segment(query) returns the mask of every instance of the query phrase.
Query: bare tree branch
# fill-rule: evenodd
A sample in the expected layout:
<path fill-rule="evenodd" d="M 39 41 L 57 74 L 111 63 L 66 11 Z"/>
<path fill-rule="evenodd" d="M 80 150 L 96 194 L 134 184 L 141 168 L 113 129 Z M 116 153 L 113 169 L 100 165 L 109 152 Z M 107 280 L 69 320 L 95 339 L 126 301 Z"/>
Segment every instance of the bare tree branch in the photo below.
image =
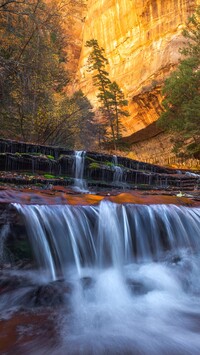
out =
<path fill-rule="evenodd" d="M 70 114 L 66 115 L 59 123 L 49 134 L 46 138 L 42 143 L 43 144 L 47 142 L 48 140 L 56 131 L 57 130 L 64 124 L 66 119 L 68 119 L 77 113 L 82 111 L 84 109 L 80 108 Z"/>

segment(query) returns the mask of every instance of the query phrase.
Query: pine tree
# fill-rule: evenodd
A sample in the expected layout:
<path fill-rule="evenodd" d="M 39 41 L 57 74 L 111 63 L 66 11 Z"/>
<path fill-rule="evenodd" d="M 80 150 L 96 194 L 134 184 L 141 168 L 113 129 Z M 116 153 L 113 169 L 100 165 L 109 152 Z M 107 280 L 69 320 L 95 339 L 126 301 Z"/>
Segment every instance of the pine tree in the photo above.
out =
<path fill-rule="evenodd" d="M 115 120 L 115 125 L 116 137 L 118 141 L 121 137 L 121 128 L 122 130 L 121 119 L 120 121 L 121 116 L 127 117 L 129 116 L 129 112 L 123 108 L 126 107 L 128 105 L 128 101 L 125 99 L 124 94 L 117 83 L 115 81 L 109 85 L 110 93 L 110 104 L 112 108 Z"/>
<path fill-rule="evenodd" d="M 89 56 L 88 61 L 89 66 L 88 71 L 93 72 L 93 79 L 94 85 L 98 88 L 98 92 L 97 97 L 101 104 L 100 110 L 104 117 L 101 128 L 99 125 L 99 141 L 101 141 L 101 135 L 103 131 L 105 135 L 106 125 L 106 119 L 110 128 L 112 141 L 115 149 L 118 141 L 121 135 L 122 124 L 121 123 L 121 116 L 129 116 L 128 111 L 124 107 L 128 105 L 128 101 L 124 99 L 124 95 L 118 84 L 115 81 L 111 82 L 109 78 L 109 74 L 106 70 L 106 65 L 109 63 L 104 53 L 105 52 L 103 48 L 99 47 L 97 40 L 93 39 L 86 42 L 86 46 L 92 48 L 92 50 Z"/>
<path fill-rule="evenodd" d="M 93 76 L 93 80 L 94 84 L 98 89 L 98 94 L 97 96 L 101 104 L 101 110 L 103 114 L 107 118 L 110 128 L 112 137 L 112 141 L 116 150 L 116 137 L 114 127 L 114 119 L 110 101 L 111 96 L 110 89 L 111 82 L 109 78 L 109 73 L 104 69 L 108 63 L 108 61 L 104 55 L 104 49 L 99 46 L 97 40 L 93 39 L 86 42 L 86 47 L 93 48 L 89 56 L 88 61 L 89 66 L 88 71 L 94 72 Z"/>

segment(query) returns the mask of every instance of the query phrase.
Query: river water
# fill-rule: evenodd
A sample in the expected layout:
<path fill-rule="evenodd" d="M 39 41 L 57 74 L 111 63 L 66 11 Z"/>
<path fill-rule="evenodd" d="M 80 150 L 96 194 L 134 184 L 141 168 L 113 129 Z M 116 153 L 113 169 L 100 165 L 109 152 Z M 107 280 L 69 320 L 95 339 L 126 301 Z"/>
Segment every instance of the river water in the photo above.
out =
<path fill-rule="evenodd" d="M 26 327 L 22 329 L 16 344 L 17 353 L 30 354 L 130 354 L 159 355 L 164 354 L 183 355 L 200 353 L 200 283 L 199 279 L 200 261 L 200 208 L 179 207 L 172 205 L 120 205 L 102 200 L 99 206 L 28 206 L 15 204 L 15 207 L 23 217 L 37 266 L 37 270 L 6 271 L 11 279 L 14 275 L 22 279 L 23 286 L 19 283 L 1 294 L 0 299 L 1 317 L 8 322 L 18 314 L 32 314 Z M 33 318 L 45 310 L 47 319 L 36 327 Z M 54 331 L 48 329 L 46 324 L 54 324 Z M 38 287 L 43 290 L 38 297 Z M 46 336 L 41 332 L 46 328 Z"/>

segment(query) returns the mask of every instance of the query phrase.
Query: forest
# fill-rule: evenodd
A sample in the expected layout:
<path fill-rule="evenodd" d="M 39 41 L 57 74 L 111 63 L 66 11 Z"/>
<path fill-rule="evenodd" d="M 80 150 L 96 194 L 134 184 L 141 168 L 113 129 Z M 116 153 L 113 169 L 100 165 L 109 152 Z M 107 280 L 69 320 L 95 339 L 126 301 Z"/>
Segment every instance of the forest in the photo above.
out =
<path fill-rule="evenodd" d="M 42 144 L 63 145 L 68 147 L 81 146 L 87 141 L 86 146 L 91 144 L 92 137 L 90 133 L 94 128 L 92 106 L 84 94 L 80 90 L 69 96 L 66 92 L 71 79 L 71 74 L 68 68 L 67 48 L 71 40 L 67 28 L 72 25 L 74 5 L 83 6 L 81 0 L 46 1 L 42 0 L 20 1 L 4 1 L 0 6 L 0 108 L 1 135 L 6 138 L 10 138 Z"/>
<path fill-rule="evenodd" d="M 72 95 L 68 95 L 68 88 L 71 84 L 72 74 L 68 68 L 69 59 L 67 50 L 71 40 L 68 28 L 73 25 L 74 6 L 84 7 L 81 0 L 73 0 L 49 1 L 39 0 L 23 1 L 4 1 L 0 7 L 0 73 L 1 77 L 0 86 L 0 94 L 1 98 L 0 109 L 1 135 L 5 138 L 9 138 L 41 144 L 57 145 L 69 148 L 78 148 L 83 147 L 87 149 L 92 146 L 112 141 L 116 149 L 116 142 L 121 137 L 120 122 L 120 116 L 127 116 L 128 112 L 124 107 L 128 103 L 116 82 L 111 82 L 105 68 L 108 61 L 103 55 L 104 49 L 100 48 L 96 40 L 91 40 L 86 45 L 91 47 L 93 51 L 88 59 L 88 70 L 97 70 L 98 75 L 93 74 L 94 81 L 100 92 L 98 97 L 101 104 L 99 109 L 101 120 L 95 120 L 94 110 L 88 99 L 81 90 L 74 91 Z M 101 56 L 101 63 L 97 62 Z"/>

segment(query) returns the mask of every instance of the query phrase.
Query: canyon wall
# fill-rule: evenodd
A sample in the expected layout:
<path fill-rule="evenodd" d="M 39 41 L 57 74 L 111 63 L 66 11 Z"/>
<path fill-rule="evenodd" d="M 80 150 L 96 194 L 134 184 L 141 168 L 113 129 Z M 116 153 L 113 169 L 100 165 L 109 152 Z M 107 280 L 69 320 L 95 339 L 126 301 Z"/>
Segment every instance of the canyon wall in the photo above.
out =
<path fill-rule="evenodd" d="M 66 91 L 71 95 L 77 88 L 75 85 L 74 77 L 75 78 L 79 67 L 79 63 L 83 42 L 83 28 L 85 19 L 87 12 L 87 0 L 78 0 L 73 3 L 72 0 L 70 0 L 68 4 L 63 8 L 64 19 L 63 23 L 64 33 L 67 39 L 67 46 L 66 50 L 67 56 L 67 61 L 66 68 L 68 71 L 71 81 L 70 85 L 66 86 Z"/>
<path fill-rule="evenodd" d="M 200 159 L 191 158 L 179 157 L 172 151 L 172 145 L 173 135 L 161 132 L 156 134 L 134 143 L 130 146 L 130 150 L 127 156 L 132 159 L 139 160 L 148 163 L 164 166 L 169 166 L 174 168 L 183 169 L 193 169 L 200 170 Z"/>
<path fill-rule="evenodd" d="M 157 119 L 161 110 L 161 89 L 164 80 L 174 68 L 177 64 L 180 56 L 179 49 L 183 44 L 183 38 L 181 34 L 188 17 L 194 10 L 196 5 L 200 5 L 200 0 L 88 0 L 87 5 L 88 8 L 83 31 L 83 41 L 82 50 L 79 62 L 79 67 L 77 78 L 79 82 L 79 86 L 93 103 L 97 106 L 96 89 L 93 85 L 91 75 L 87 70 L 87 61 L 90 49 L 84 46 L 87 40 L 93 39 L 97 39 L 100 46 L 105 49 L 105 54 L 109 61 L 109 65 L 107 69 L 109 71 L 111 80 L 116 80 L 119 85 L 123 90 L 129 101 L 129 107 L 130 117 L 126 118 L 124 122 L 126 126 L 124 133 L 125 137 L 143 128 Z"/>

